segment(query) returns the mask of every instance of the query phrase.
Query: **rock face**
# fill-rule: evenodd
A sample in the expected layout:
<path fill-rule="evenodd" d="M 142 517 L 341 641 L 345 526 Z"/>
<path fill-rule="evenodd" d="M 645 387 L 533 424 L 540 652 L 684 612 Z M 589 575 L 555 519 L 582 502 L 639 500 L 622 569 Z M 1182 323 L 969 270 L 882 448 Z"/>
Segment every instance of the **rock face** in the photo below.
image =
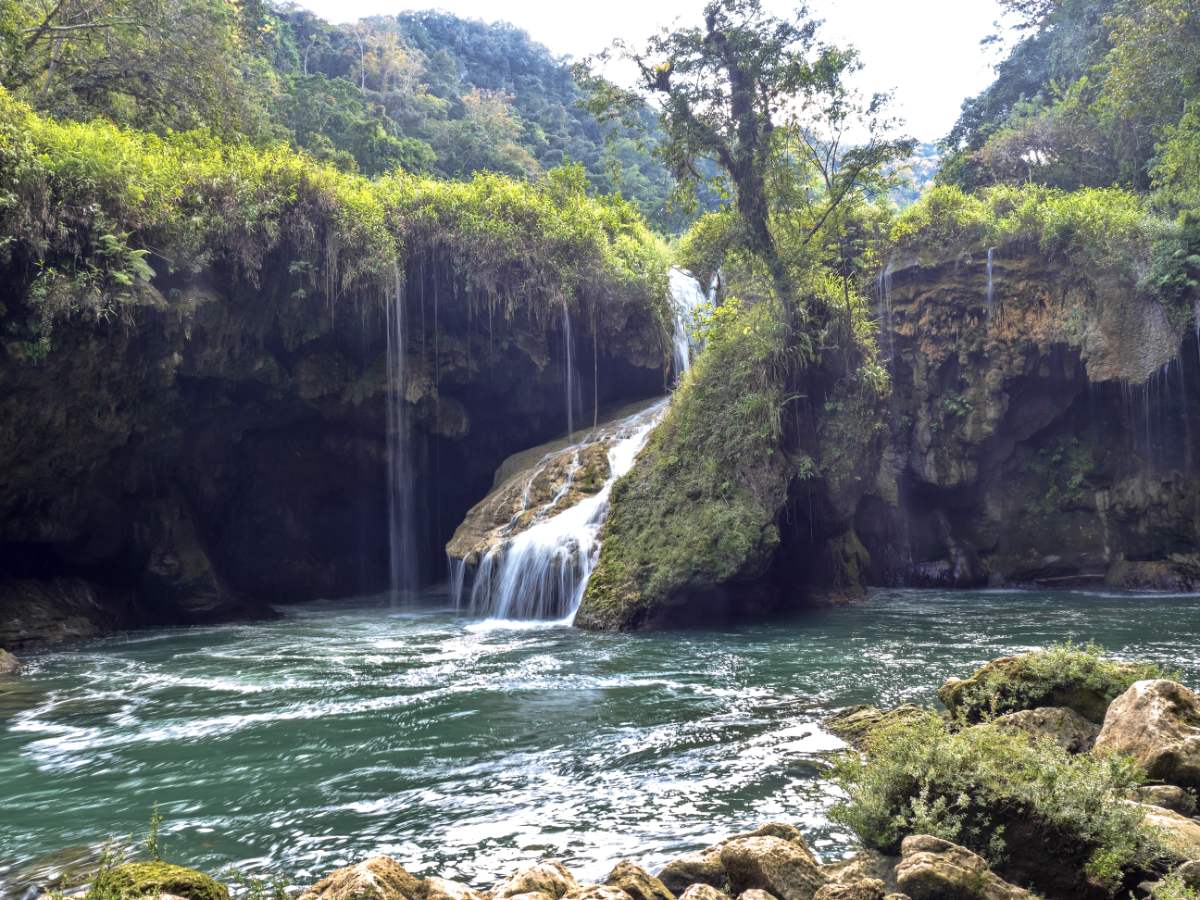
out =
<path fill-rule="evenodd" d="M 1161 680 L 1138 681 L 1110 705 L 1094 749 L 1099 753 L 1124 753 L 1132 756 L 1151 778 L 1186 788 L 1200 788 L 1200 697 L 1175 681 Z"/>
<path fill-rule="evenodd" d="M 420 895 L 421 883 L 390 857 L 380 855 L 372 857 L 355 865 L 337 870 L 319 881 L 300 894 L 300 900 L 416 900 Z"/>
<path fill-rule="evenodd" d="M 926 835 L 905 837 L 901 847 L 902 858 L 896 868 L 896 877 L 900 890 L 914 900 L 1034 900 L 1033 894 L 1007 883 L 991 872 L 984 860 L 973 852 L 944 840 Z"/>
<path fill-rule="evenodd" d="M 34 361 L 7 329 L 31 314 L 26 302 L 31 267 L 0 259 L 0 424 L 0 647 L 59 642 L 123 627 L 215 621 L 270 612 L 266 604 L 379 592 L 388 586 L 388 403 L 397 398 L 387 370 L 388 306 L 374 289 L 334 299 L 295 273 L 306 264 L 280 249 L 254 281 L 221 262 L 190 280 L 164 275 L 122 304 L 122 319 L 96 322 L 83 315 L 55 324 L 52 349 Z M 412 247 L 411 269 L 398 273 L 408 321 L 404 394 L 415 495 L 420 581 L 442 576 L 444 543 L 469 507 L 487 492 L 496 466 L 508 455 L 566 431 L 564 322 L 558 298 L 547 315 L 536 291 L 501 310 L 427 259 L 428 248 Z M 604 295 L 603 316 L 578 315 L 571 332 L 575 416 L 662 393 L 666 342 L 656 309 L 598 284 Z M 594 302 L 586 285 L 573 303 Z"/>
<path fill-rule="evenodd" d="M 1200 415 L 1200 369 L 1193 337 L 1124 272 L 1080 267 L 1025 245 L 956 249 L 923 245 L 918 235 L 913 246 L 899 248 L 880 280 L 881 346 L 893 360 L 892 448 L 880 478 L 892 486 L 864 499 L 854 525 L 870 556 L 868 579 L 873 583 L 963 587 L 981 584 L 1108 584 L 1130 588 L 1181 590 L 1200 584 L 1196 507 L 1200 482 L 1192 462 L 1198 449 L 1191 425 Z"/>
<path fill-rule="evenodd" d="M 1068 708 L 1042 707 L 998 716 L 994 721 L 995 726 L 1023 732 L 1036 739 L 1049 739 L 1069 753 L 1083 753 L 1092 749 L 1100 730 L 1097 725 Z"/>

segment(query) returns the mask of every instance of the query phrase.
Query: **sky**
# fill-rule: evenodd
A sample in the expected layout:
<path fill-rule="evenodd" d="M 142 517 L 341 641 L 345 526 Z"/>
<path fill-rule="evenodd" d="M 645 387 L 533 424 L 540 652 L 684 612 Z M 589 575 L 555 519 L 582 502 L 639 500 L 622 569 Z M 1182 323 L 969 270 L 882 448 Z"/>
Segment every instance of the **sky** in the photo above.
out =
<path fill-rule="evenodd" d="M 864 64 L 858 87 L 868 93 L 884 90 L 895 91 L 895 111 L 906 121 L 909 134 L 930 142 L 944 136 L 956 120 L 962 100 L 979 92 L 992 80 L 996 51 L 980 47 L 980 41 L 991 32 L 1001 12 L 997 0 L 808 0 L 811 12 L 826 23 L 821 33 L 826 41 L 857 46 Z M 704 0 L 556 0 L 504 0 L 428 0 L 300 0 L 300 4 L 332 22 L 345 22 L 366 16 L 394 14 L 406 9 L 438 8 L 467 18 L 508 21 L 520 27 L 555 54 L 581 58 L 600 51 L 618 37 L 635 44 L 660 27 L 676 21 L 698 25 Z M 764 0 L 765 5 L 786 16 L 795 6 L 787 0 Z"/>

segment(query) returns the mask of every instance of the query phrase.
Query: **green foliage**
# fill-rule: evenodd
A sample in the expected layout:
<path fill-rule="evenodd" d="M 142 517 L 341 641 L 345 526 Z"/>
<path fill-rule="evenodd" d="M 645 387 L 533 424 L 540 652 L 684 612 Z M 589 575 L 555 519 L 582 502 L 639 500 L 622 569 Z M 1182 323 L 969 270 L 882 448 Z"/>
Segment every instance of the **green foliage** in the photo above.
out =
<path fill-rule="evenodd" d="M 1152 896 L 1157 900 L 1200 900 L 1200 892 L 1189 886 L 1179 872 L 1175 871 L 1163 878 L 1154 888 Z"/>
<path fill-rule="evenodd" d="M 633 627 L 650 610 L 689 587 L 721 584 L 766 564 L 780 539 L 774 519 L 796 461 L 787 460 L 780 449 L 781 419 L 789 373 L 806 363 L 806 352 L 789 344 L 786 328 L 766 302 L 748 308 L 731 299 L 712 313 L 701 328 L 707 346 L 678 390 L 662 423 L 652 435 L 636 467 L 615 485 L 600 561 L 589 583 L 578 623 L 592 627 Z"/>
<path fill-rule="evenodd" d="M 1152 215 L 1145 200 L 1132 193 L 1117 189 L 1086 189 L 1070 192 L 1033 185 L 998 185 L 970 194 L 953 185 L 938 185 L 897 218 L 891 234 L 892 241 L 903 249 L 946 255 L 984 250 L 988 247 L 1021 242 L 1035 245 L 1047 255 L 1076 260 L 1080 265 L 1100 267 L 1110 271 L 1136 272 L 1149 256 L 1152 242 L 1166 225 Z"/>
<path fill-rule="evenodd" d="M 509 315 L 519 308 L 538 314 L 566 303 L 592 305 L 603 323 L 602 303 L 643 303 L 661 323 L 669 321 L 665 297 L 666 251 L 626 201 L 590 196 L 578 169 L 556 170 L 532 185 L 486 174 L 467 182 L 443 182 L 401 173 L 373 181 L 343 172 L 279 145 L 263 148 L 225 143 L 202 131 L 158 137 L 100 122 L 76 123 L 47 120 L 0 91 L 0 263 L 30 272 L 29 300 L 36 314 L 29 326 L 30 344 L 39 348 L 55 318 L 74 314 L 119 315 L 124 305 L 138 301 L 154 275 L 191 274 L 222 266 L 251 286 L 256 285 L 269 254 L 284 246 L 292 259 L 290 296 L 322 295 L 330 305 L 345 299 L 376 297 L 392 289 L 394 266 L 453 251 L 455 271 L 472 302 L 500 303 Z"/>
<path fill-rule="evenodd" d="M 1005 713 L 1045 706 L 1066 706 L 1095 721 L 1100 721 L 1108 704 L 1138 680 L 1171 677 L 1157 665 L 1146 663 L 1126 663 L 1104 657 L 1102 648 L 1092 644 L 1081 646 L 1068 642 L 1019 656 L 994 661 L 983 667 L 966 681 L 952 682 L 938 693 L 957 720 L 968 722 L 983 721 Z"/>
<path fill-rule="evenodd" d="M 1031 510 L 1036 514 L 1049 516 L 1074 507 L 1084 500 L 1089 476 L 1094 472 L 1096 465 L 1091 445 L 1081 441 L 1076 437 L 1063 439 L 1049 447 L 1043 448 L 1027 463 L 1026 468 L 1042 492 L 1030 500 Z"/>
<path fill-rule="evenodd" d="M 1125 873 L 1146 869 L 1160 853 L 1154 837 L 1143 828 L 1141 811 L 1119 801 L 1141 778 L 1133 764 L 1118 756 L 1070 755 L 1049 740 L 1030 741 L 1027 736 L 984 724 L 952 733 L 932 712 L 924 720 L 899 722 L 869 734 L 866 758 L 852 752 L 839 757 L 834 776 L 848 798 L 832 810 L 830 818 L 852 829 L 867 846 L 895 854 L 903 837 L 912 834 L 929 834 L 959 843 L 987 857 L 1002 873 L 1015 854 L 1029 853 L 1027 845 L 1010 847 L 1006 836 L 1016 827 L 1022 828 L 1022 842 L 1053 848 L 1055 863 L 1068 870 L 1077 866 L 1080 887 L 1089 878 L 1115 894 Z"/>
<path fill-rule="evenodd" d="M 160 831 L 164 818 L 160 812 L 156 802 L 152 811 L 149 830 L 145 842 L 145 849 L 153 861 L 161 861 Z"/>

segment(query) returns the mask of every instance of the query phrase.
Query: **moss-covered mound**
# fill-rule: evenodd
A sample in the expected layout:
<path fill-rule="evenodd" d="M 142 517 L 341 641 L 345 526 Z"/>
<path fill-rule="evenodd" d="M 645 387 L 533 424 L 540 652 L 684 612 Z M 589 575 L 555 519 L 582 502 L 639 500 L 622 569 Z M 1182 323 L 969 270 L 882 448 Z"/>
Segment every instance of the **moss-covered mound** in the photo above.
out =
<path fill-rule="evenodd" d="M 1043 707 L 1069 708 L 1095 724 L 1102 722 L 1109 704 L 1137 680 L 1164 678 L 1163 670 L 1154 664 L 1121 662 L 1103 657 L 1099 648 L 1065 644 L 1013 657 L 1006 657 L 990 661 L 966 679 L 951 679 L 939 689 L 938 696 L 955 719 L 968 722 L 980 722 L 1006 713 Z"/>
<path fill-rule="evenodd" d="M 848 752 L 838 762 L 837 777 L 849 798 L 832 812 L 833 819 L 853 829 L 867 846 L 893 854 L 907 835 L 929 834 L 959 843 L 988 858 L 1004 878 L 1052 896 L 1085 896 L 1100 891 L 1114 895 L 1150 872 L 1164 852 L 1156 837 L 1143 826 L 1143 811 L 1119 800 L 1140 780 L 1136 767 L 1122 758 L 1070 754 L 1049 740 L 1030 741 L 1026 736 L 986 724 L 951 732 L 932 712 L 923 719 L 900 722 L 871 733 L 867 741 L 867 756 Z"/>
<path fill-rule="evenodd" d="M 631 473 L 616 484 L 600 557 L 575 622 L 585 628 L 619 629 L 643 626 L 649 617 L 662 615 L 687 596 L 733 589 L 737 584 L 763 575 L 781 539 L 776 519 L 787 497 L 788 481 L 803 462 L 783 454 L 780 443 L 786 364 L 785 330 L 766 303 L 745 310 L 734 303 L 723 308 L 707 334 L 708 344 Z"/>
<path fill-rule="evenodd" d="M 102 872 L 92 886 L 88 896 L 110 900 L 132 900 L 149 897 L 156 898 L 162 894 L 181 897 L 187 900 L 230 900 L 229 890 L 209 876 L 192 869 L 159 861 L 127 863 Z"/>

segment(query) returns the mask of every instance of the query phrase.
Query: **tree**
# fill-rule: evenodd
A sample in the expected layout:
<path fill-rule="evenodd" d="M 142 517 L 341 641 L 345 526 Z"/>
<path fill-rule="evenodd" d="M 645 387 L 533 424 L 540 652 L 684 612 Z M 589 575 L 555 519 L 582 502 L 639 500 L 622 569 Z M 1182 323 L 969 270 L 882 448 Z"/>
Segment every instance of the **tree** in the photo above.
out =
<path fill-rule="evenodd" d="M 0 55 L 0 83 L 36 107 L 60 116 L 86 118 L 97 114 L 150 130 L 185 129 L 204 125 L 222 134 L 257 133 L 267 128 L 266 101 L 275 91 L 274 74 L 254 49 L 264 20 L 262 8 L 256 4 L 236 4 L 221 0 L 15 0 L 16 37 L 15 52 Z"/>
<path fill-rule="evenodd" d="M 816 237 L 843 204 L 886 164 L 909 154 L 913 143 L 885 137 L 893 123 L 883 115 L 887 97 L 877 96 L 861 104 L 846 86 L 846 77 L 859 66 L 855 52 L 818 43 L 817 24 L 802 5 L 790 21 L 766 14 L 759 0 L 711 0 L 704 9 L 704 26 L 661 32 L 639 50 L 618 43 L 616 50 L 635 63 L 641 80 L 633 91 L 625 91 L 597 78 L 591 79 L 593 109 L 607 117 L 626 116 L 646 101 L 657 102 L 665 137 L 658 150 L 684 186 L 702 181 L 700 160 L 712 159 L 729 175 L 744 248 L 763 261 L 794 325 L 792 281 L 772 230 L 772 191 L 800 199 L 810 214 L 806 232 L 789 250 L 795 252 Z"/>

